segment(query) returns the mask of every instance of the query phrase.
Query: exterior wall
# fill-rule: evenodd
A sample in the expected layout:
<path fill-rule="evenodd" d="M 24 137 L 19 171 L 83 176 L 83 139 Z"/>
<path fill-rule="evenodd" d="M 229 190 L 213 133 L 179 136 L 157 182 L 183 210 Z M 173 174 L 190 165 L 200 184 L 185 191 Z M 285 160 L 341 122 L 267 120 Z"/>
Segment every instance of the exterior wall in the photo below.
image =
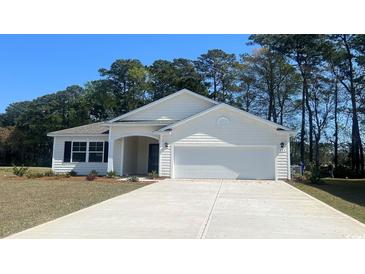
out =
<path fill-rule="evenodd" d="M 124 138 L 124 147 L 123 168 L 123 174 L 136 174 L 137 172 L 136 168 L 137 164 L 137 152 L 136 154 L 138 141 L 136 138 L 132 137 L 126 137 L 128 138 Z"/>
<path fill-rule="evenodd" d="M 288 145 L 286 144 L 284 148 L 280 148 L 276 158 L 276 162 L 277 174 L 278 179 L 288 179 L 290 178 L 288 165 L 288 153 L 287 155 L 288 149 Z"/>
<path fill-rule="evenodd" d="M 165 147 L 165 140 L 164 136 L 161 136 L 160 139 L 160 149 L 159 168 L 159 175 L 165 177 L 170 177 L 171 175 L 171 165 L 172 167 L 171 159 L 173 159 L 172 155 L 171 146 Z"/>
<path fill-rule="evenodd" d="M 80 175 L 87 175 L 91 170 L 95 170 L 101 175 L 105 175 L 107 170 L 107 163 L 102 162 L 98 163 L 91 163 L 87 162 L 77 163 L 69 162 L 65 163 L 63 162 L 64 152 L 64 143 L 67 141 L 81 141 L 85 142 L 94 141 L 98 141 L 103 142 L 108 141 L 108 136 L 92 137 L 70 137 L 58 136 L 54 138 L 53 154 L 52 165 L 52 170 L 56 173 L 67 173 L 71 171 L 75 171 Z"/>
<path fill-rule="evenodd" d="M 275 154 L 277 170 L 276 171 L 277 179 L 285 179 L 289 177 L 288 158 L 288 135 L 277 131 L 249 118 L 243 117 L 239 114 L 225 109 L 220 109 L 190 121 L 173 129 L 171 135 L 164 136 L 164 142 L 169 143 L 169 149 L 162 149 L 160 162 L 161 166 L 160 173 L 164 176 L 171 176 L 171 166 L 166 163 L 168 160 L 173 161 L 173 149 L 175 145 L 198 146 L 230 146 L 234 145 L 245 146 L 275 146 Z M 219 117 L 225 117 L 229 119 L 229 124 L 221 126 L 216 123 Z M 281 150 L 280 145 L 282 141 L 285 145 L 285 149 Z"/>
<path fill-rule="evenodd" d="M 107 163 L 63 163 L 64 145 L 64 141 L 106 141 L 113 142 L 113 169 L 119 174 L 141 174 L 146 173 L 148 162 L 148 145 L 151 143 L 160 143 L 159 176 L 171 177 L 173 172 L 174 146 L 232 146 L 236 145 L 243 146 L 274 146 L 276 149 L 276 174 L 278 179 L 285 179 L 290 178 L 289 157 L 290 150 L 288 134 L 279 132 L 257 122 L 225 109 L 221 109 L 197 118 L 172 130 L 171 134 L 156 136 L 152 134 L 162 126 L 127 126 L 113 127 L 110 136 L 94 137 L 54 137 L 54 151 L 52 165 L 53 170 L 58 173 L 65 173 L 73 170 L 81 175 L 85 175 L 94 169 L 100 174 L 105 174 L 107 169 Z M 223 116 L 226 117 L 231 121 L 228 125 L 222 126 L 217 125 L 217 119 Z M 130 138 L 123 138 L 129 136 L 145 136 L 154 137 L 157 139 L 140 137 Z M 282 141 L 285 145 L 283 149 L 279 148 Z M 109 150 L 109 156 L 111 156 L 111 150 Z"/>
<path fill-rule="evenodd" d="M 198 98 L 190 94 L 185 93 L 172 98 L 162 102 L 150 108 L 132 115 L 125 118 L 125 120 L 180 120 L 193 115 L 213 106 L 214 103 Z"/>

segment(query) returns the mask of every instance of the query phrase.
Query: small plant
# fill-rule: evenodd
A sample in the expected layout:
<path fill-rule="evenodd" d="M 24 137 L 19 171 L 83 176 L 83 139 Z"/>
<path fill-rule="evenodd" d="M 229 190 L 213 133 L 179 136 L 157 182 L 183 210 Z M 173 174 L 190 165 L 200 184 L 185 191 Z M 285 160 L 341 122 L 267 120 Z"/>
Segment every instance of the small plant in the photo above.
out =
<path fill-rule="evenodd" d="M 154 179 L 158 178 L 158 174 L 154 169 L 152 172 L 148 173 L 148 176 L 150 179 Z"/>
<path fill-rule="evenodd" d="M 24 176 L 24 175 L 28 172 L 29 168 L 22 166 L 21 167 L 13 166 L 13 174 L 20 177 Z"/>
<path fill-rule="evenodd" d="M 310 171 L 304 171 L 304 173 L 302 177 L 303 177 L 304 181 L 308 182 L 312 176 L 312 172 Z"/>
<path fill-rule="evenodd" d="M 139 182 L 139 178 L 136 176 L 132 176 L 128 178 L 127 181 L 130 182 Z"/>
<path fill-rule="evenodd" d="M 68 171 L 68 175 L 71 176 L 77 176 L 77 172 L 73 170 L 72 169 L 69 173 Z"/>
<path fill-rule="evenodd" d="M 95 180 L 97 176 L 97 172 L 94 170 L 93 170 L 86 176 L 86 180 L 88 181 L 92 181 Z"/>
<path fill-rule="evenodd" d="M 44 176 L 49 177 L 55 176 L 55 173 L 51 170 L 44 172 Z"/>
<path fill-rule="evenodd" d="M 320 169 L 314 166 L 311 171 L 310 181 L 312 184 L 316 184 L 320 183 Z"/>
<path fill-rule="evenodd" d="M 115 171 L 109 171 L 108 173 L 107 171 L 106 177 L 109 178 L 115 178 L 117 175 Z"/>
<path fill-rule="evenodd" d="M 27 172 L 26 177 L 29 179 L 34 179 L 44 177 L 44 173 L 35 173 Z"/>
<path fill-rule="evenodd" d="M 86 176 L 86 180 L 89 181 L 94 181 L 96 178 L 96 176 L 90 174 Z"/>
<path fill-rule="evenodd" d="M 293 176 L 293 180 L 297 182 L 301 182 L 302 183 L 306 181 L 303 175 L 299 175 L 295 174 Z"/>
<path fill-rule="evenodd" d="M 96 170 L 90 170 L 92 171 L 88 174 L 91 174 L 95 176 L 95 177 L 99 175 L 98 174 Z"/>

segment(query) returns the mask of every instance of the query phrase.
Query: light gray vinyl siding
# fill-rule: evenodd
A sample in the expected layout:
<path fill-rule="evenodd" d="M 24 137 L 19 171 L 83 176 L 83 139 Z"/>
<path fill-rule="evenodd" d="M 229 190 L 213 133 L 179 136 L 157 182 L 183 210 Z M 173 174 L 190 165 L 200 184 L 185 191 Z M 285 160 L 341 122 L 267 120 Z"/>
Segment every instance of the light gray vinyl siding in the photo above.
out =
<path fill-rule="evenodd" d="M 122 120 L 181 120 L 185 118 L 193 115 L 209 108 L 215 104 L 208 101 L 202 100 L 190 94 L 181 94 L 177 96 L 167 100 L 148 109 L 139 112 L 127 117 Z"/>
<path fill-rule="evenodd" d="M 170 146 L 167 148 L 166 148 L 162 145 L 160 148 L 160 162 L 159 160 L 160 170 L 159 175 L 165 177 L 170 177 L 171 175 L 171 146 Z"/>
<path fill-rule="evenodd" d="M 288 173 L 288 159 L 287 150 L 287 146 L 283 147 L 285 148 L 279 150 L 279 153 L 278 153 L 276 158 L 277 174 L 278 179 L 288 179 L 289 174 Z"/>
<path fill-rule="evenodd" d="M 82 142 L 97 141 L 103 142 L 108 140 L 108 138 L 103 136 L 97 137 L 72 137 L 70 136 L 66 137 L 60 136 L 56 136 L 58 137 L 54 137 L 53 155 L 52 164 L 52 170 L 56 173 L 67 173 L 71 171 L 75 171 L 79 175 L 85 175 L 89 174 L 91 170 L 95 170 L 101 175 L 105 175 L 107 170 L 107 163 L 101 162 L 102 163 L 86 162 L 75 163 L 71 162 L 63 162 L 64 152 L 64 145 L 66 141 L 78 141 Z"/>
<path fill-rule="evenodd" d="M 243 117 L 236 113 L 226 110 L 221 109 L 196 118 L 188 122 L 173 129 L 171 135 L 165 136 L 165 141 L 174 146 L 246 146 L 253 147 L 258 146 L 275 148 L 276 172 L 278 179 L 284 179 L 288 178 L 288 157 L 286 148 L 281 152 L 280 143 L 284 142 L 285 146 L 288 146 L 287 142 L 288 136 L 286 133 L 281 133 L 267 126 L 249 118 Z M 162 151 L 164 163 L 161 159 L 161 174 L 171 174 L 171 166 L 166 163 L 171 156 L 170 161 L 174 161 L 170 151 L 169 156 L 163 154 L 168 152 Z M 221 117 L 225 117 L 229 119 L 229 124 L 224 126 L 219 126 L 216 121 Z"/>

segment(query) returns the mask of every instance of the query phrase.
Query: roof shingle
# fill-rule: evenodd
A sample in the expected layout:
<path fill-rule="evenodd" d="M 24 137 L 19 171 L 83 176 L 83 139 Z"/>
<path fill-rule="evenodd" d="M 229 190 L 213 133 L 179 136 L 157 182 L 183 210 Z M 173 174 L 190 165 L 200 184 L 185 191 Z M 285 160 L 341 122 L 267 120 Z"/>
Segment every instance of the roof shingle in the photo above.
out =
<path fill-rule="evenodd" d="M 61 130 L 55 131 L 48 133 L 48 136 L 65 135 L 71 135 L 78 134 L 82 135 L 99 134 L 108 134 L 108 127 L 103 125 L 102 126 L 103 122 L 97 122 L 99 123 L 95 123 L 76 127 Z"/>

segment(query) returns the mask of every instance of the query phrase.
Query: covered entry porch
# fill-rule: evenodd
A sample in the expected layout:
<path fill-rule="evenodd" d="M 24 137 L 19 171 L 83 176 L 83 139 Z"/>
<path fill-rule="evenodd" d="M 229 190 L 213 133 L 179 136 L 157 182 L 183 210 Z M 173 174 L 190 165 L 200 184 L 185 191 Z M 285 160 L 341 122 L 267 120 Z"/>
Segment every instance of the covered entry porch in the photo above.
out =
<path fill-rule="evenodd" d="M 158 137 L 135 135 L 131 136 L 125 136 L 109 142 L 109 149 L 110 151 L 108 159 L 108 171 L 115 171 L 119 175 L 123 176 L 138 175 L 145 175 L 151 172 L 155 172 L 158 173 L 159 169 L 159 141 Z"/>

